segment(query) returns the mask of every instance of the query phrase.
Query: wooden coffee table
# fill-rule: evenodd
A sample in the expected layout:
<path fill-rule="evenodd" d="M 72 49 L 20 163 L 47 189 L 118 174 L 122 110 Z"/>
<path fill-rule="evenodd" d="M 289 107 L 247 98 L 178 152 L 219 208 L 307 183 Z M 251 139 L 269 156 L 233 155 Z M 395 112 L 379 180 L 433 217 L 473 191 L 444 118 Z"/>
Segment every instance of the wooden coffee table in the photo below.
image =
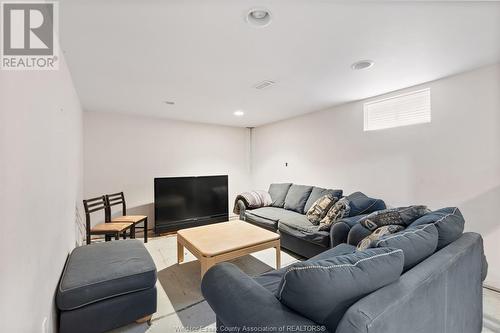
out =
<path fill-rule="evenodd" d="M 184 247 L 192 253 L 201 263 L 201 278 L 209 268 L 217 263 L 237 258 L 255 252 L 269 248 L 276 248 L 276 268 L 280 269 L 280 235 L 275 233 L 242 221 L 232 221 L 179 230 L 177 233 L 177 249 L 178 263 L 184 262 Z"/>

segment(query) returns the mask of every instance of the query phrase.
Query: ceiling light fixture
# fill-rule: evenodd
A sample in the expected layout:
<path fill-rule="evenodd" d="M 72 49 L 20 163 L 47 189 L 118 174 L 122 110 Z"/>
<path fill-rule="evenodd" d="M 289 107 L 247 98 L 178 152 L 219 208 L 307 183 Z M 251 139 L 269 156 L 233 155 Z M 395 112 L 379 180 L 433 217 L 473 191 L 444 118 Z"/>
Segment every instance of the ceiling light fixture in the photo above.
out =
<path fill-rule="evenodd" d="M 367 69 L 373 66 L 374 65 L 374 61 L 370 60 L 361 60 L 352 64 L 351 67 L 354 70 L 360 70 Z"/>
<path fill-rule="evenodd" d="M 261 8 L 254 8 L 250 10 L 249 10 L 246 16 L 246 18 L 247 22 L 255 26 L 260 27 L 264 27 L 270 24 L 272 19 L 271 14 L 267 9 Z"/>
<path fill-rule="evenodd" d="M 240 117 L 244 115 L 244 111 L 241 110 L 237 110 L 233 112 L 233 115 Z"/>
<path fill-rule="evenodd" d="M 165 104 L 169 105 L 173 105 L 176 103 L 174 101 L 170 101 L 166 100 L 168 101 L 164 101 Z"/>

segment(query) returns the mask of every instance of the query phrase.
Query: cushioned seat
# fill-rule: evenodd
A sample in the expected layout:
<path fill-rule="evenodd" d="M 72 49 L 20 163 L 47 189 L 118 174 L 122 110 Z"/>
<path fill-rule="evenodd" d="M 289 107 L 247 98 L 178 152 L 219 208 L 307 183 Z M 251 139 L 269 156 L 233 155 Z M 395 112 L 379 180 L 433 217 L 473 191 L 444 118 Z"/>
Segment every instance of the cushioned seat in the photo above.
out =
<path fill-rule="evenodd" d="M 69 257 L 62 275 L 57 296 L 57 304 L 60 310 L 73 310 L 97 302 L 117 296 L 154 288 L 156 281 L 156 268 L 154 262 L 141 241 L 137 240 L 122 240 L 122 241 L 99 243 L 76 248 Z"/>
<path fill-rule="evenodd" d="M 319 231 L 319 226 L 314 225 L 308 220 L 306 216 L 292 211 L 284 210 L 282 216 L 279 220 L 278 229 L 281 233 L 286 233 L 300 239 L 320 245 L 324 247 L 329 247 L 330 243 L 330 233 L 327 231 Z"/>
<path fill-rule="evenodd" d="M 245 211 L 245 215 L 250 217 L 251 221 L 256 224 L 263 227 L 268 229 L 277 230 L 278 226 L 278 222 L 280 218 L 284 216 L 285 209 L 274 207 L 263 207 L 258 209 L 248 210 Z"/>

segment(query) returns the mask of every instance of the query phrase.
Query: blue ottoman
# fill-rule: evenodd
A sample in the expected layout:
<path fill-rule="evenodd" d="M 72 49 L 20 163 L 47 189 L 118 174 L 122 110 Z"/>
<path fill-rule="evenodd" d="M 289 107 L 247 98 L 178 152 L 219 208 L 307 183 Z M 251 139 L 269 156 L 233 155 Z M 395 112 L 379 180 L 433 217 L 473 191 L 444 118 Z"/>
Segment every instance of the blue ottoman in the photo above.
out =
<path fill-rule="evenodd" d="M 155 264 L 141 241 L 137 240 L 121 240 L 112 242 L 98 243 L 79 247 L 73 250 L 68 259 L 61 278 L 56 296 L 57 305 L 60 311 L 60 333 L 93 333 L 104 332 L 143 319 L 148 320 L 152 314 L 156 312 L 157 304 L 156 284 L 157 276 Z"/>

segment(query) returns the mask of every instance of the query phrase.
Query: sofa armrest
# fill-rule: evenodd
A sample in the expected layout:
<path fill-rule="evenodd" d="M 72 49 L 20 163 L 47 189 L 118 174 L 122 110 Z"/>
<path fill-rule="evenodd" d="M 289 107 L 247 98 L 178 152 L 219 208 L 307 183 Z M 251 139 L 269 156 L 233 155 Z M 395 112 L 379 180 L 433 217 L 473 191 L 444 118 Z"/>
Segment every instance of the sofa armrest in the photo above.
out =
<path fill-rule="evenodd" d="M 209 269 L 202 279 L 201 288 L 203 295 L 215 313 L 219 322 L 223 323 L 226 328 L 237 329 L 241 332 L 244 327 L 259 331 L 266 330 L 279 332 L 297 332 L 297 327 L 317 328 L 321 331 L 323 327 L 296 313 L 285 306 L 268 290 L 263 287 L 233 264 L 229 263 L 220 263 Z"/>
<path fill-rule="evenodd" d="M 330 247 L 334 247 L 342 243 L 347 243 L 349 233 L 352 227 L 356 225 L 364 217 L 368 215 L 364 214 L 363 215 L 359 215 L 351 217 L 342 218 L 337 222 L 334 223 L 330 229 Z"/>
<path fill-rule="evenodd" d="M 245 214 L 246 206 L 243 200 L 239 200 L 238 199 L 237 204 L 239 211 L 239 216 L 240 220 L 245 220 Z"/>

